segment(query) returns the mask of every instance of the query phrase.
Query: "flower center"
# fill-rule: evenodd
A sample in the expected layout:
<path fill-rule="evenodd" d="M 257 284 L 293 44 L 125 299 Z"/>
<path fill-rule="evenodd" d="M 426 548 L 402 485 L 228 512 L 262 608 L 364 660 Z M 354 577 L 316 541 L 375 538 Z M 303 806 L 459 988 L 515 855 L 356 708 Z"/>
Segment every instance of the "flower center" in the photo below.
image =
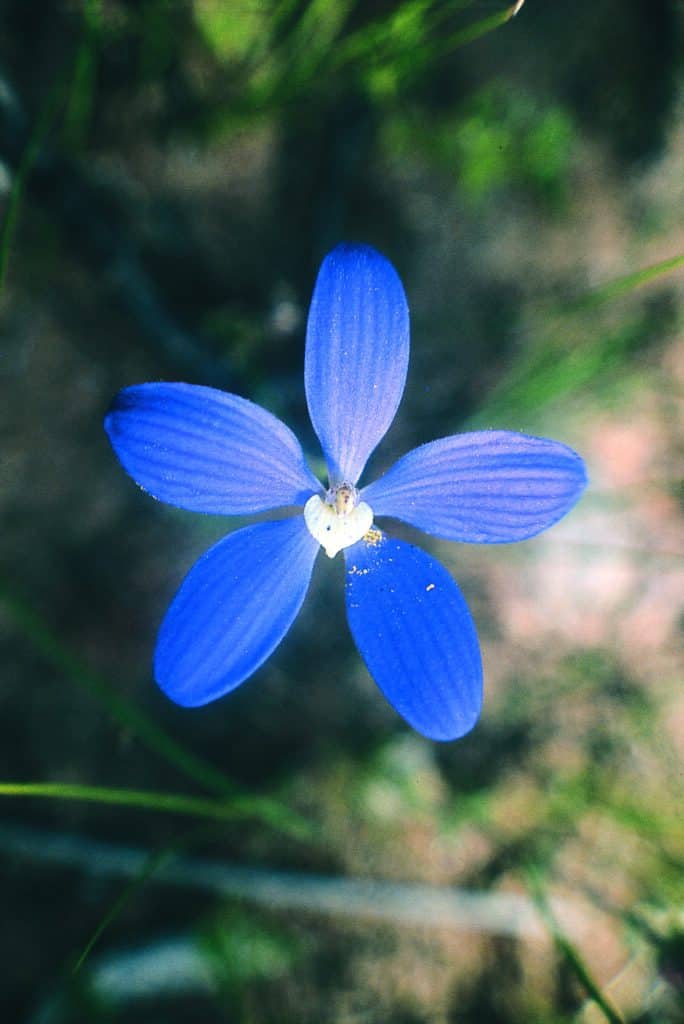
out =
<path fill-rule="evenodd" d="M 304 510 L 305 521 L 310 533 L 322 546 L 330 558 L 334 557 L 339 551 L 357 542 L 370 530 L 373 520 L 373 511 L 367 503 L 359 501 L 359 494 L 354 486 L 346 483 L 342 483 L 328 490 L 324 501 L 317 495 L 313 495 L 306 503 Z"/>

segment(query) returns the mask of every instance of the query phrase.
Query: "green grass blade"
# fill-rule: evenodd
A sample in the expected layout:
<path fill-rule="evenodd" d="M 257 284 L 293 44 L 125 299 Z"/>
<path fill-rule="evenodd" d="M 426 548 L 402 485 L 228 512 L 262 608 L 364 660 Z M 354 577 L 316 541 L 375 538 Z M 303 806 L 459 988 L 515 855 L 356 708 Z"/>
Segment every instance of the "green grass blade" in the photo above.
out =
<path fill-rule="evenodd" d="M 217 796 L 230 799 L 230 808 L 238 808 L 243 816 L 258 818 L 266 824 L 292 834 L 311 835 L 310 825 L 276 800 L 244 794 L 230 779 L 209 763 L 180 744 L 129 701 L 117 694 L 112 684 L 86 667 L 78 658 L 65 648 L 59 638 L 32 608 L 12 594 L 6 584 L 0 578 L 0 601 L 10 613 L 14 622 L 30 641 L 33 647 L 72 682 L 97 700 L 108 711 L 112 718 L 133 732 L 152 751 L 172 765 L 186 777 Z M 220 806 L 215 802 L 205 805 L 210 809 Z"/>
<path fill-rule="evenodd" d="M 0 299 L 2 296 L 11 247 L 16 229 L 20 206 L 28 176 L 42 146 L 44 140 L 63 98 L 66 76 L 64 72 L 58 77 L 48 95 L 34 126 L 13 178 L 4 218 L 0 227 Z"/>
<path fill-rule="evenodd" d="M 268 798 L 249 796 L 240 796 L 225 800 L 210 799 L 162 792 L 66 783 L 24 782 L 0 782 L 0 796 L 34 798 L 72 800 L 204 818 L 219 822 L 238 820 L 258 820 L 297 838 L 310 838 L 313 833 L 311 826 L 303 819 L 280 804 Z"/>
<path fill-rule="evenodd" d="M 218 826 L 213 825 L 207 826 L 200 826 L 181 838 L 157 851 L 151 853 L 147 861 L 135 877 L 128 882 L 95 928 L 84 947 L 73 962 L 70 972 L 73 978 L 79 973 L 88 957 L 103 934 L 157 870 L 161 868 L 181 852 L 183 852 L 196 842 L 214 834 Z"/>
<path fill-rule="evenodd" d="M 579 952 L 561 928 L 553 913 L 546 895 L 539 873 L 532 869 L 528 869 L 527 876 L 531 895 L 549 931 L 558 951 L 589 997 L 601 1010 L 610 1024 L 625 1024 L 624 1019 L 596 982 Z"/>
<path fill-rule="evenodd" d="M 0 298 L 2 295 L 9 258 L 27 178 L 60 106 L 64 100 L 69 78 L 71 78 L 70 94 L 65 112 L 65 134 L 74 142 L 81 137 L 90 118 L 94 85 L 94 50 L 100 15 L 100 0 L 85 0 L 83 13 L 84 23 L 83 37 L 71 67 L 64 70 L 59 74 L 39 114 L 14 176 L 5 214 L 0 230 Z"/>
<path fill-rule="evenodd" d="M 63 133 L 68 147 L 72 149 L 80 148 L 84 143 L 92 118 L 94 107 L 98 41 L 101 28 L 101 0 L 83 0 L 81 41 L 78 46 L 74 62 L 68 100 L 64 114 Z"/>
<path fill-rule="evenodd" d="M 581 316 L 588 310 L 610 302 L 684 267 L 684 254 L 679 254 L 647 267 L 629 273 L 575 298 L 548 303 L 548 319 L 551 326 L 546 328 L 547 336 L 528 346 L 466 424 L 471 430 L 506 424 L 507 418 L 524 410 L 526 415 L 534 415 L 549 403 L 564 398 L 602 380 L 624 380 L 624 374 L 619 373 L 630 353 L 639 349 L 638 340 L 646 326 L 643 314 L 633 313 L 623 319 L 620 325 L 601 330 L 593 341 L 589 338 Z M 577 338 L 570 344 L 560 345 L 557 338 Z"/>
<path fill-rule="evenodd" d="M 510 7 L 478 21 L 454 33 L 432 50 L 430 56 L 434 59 L 439 59 L 456 49 L 474 42 L 490 32 L 495 30 L 510 20 L 513 15 L 513 8 Z"/>
<path fill-rule="evenodd" d="M 15 595 L 5 581 L 0 578 L 0 601 L 9 612 L 14 624 L 40 654 L 72 682 L 98 700 L 115 720 L 133 732 L 150 749 L 177 768 L 180 772 L 212 793 L 231 796 L 236 793 L 236 786 L 220 771 L 176 741 L 134 705 L 117 693 L 113 685 L 87 667 L 65 647 L 59 637 L 30 605 Z"/>
<path fill-rule="evenodd" d="M 400 74 L 408 76 L 412 78 L 427 71 L 433 65 L 463 47 L 469 45 L 502 26 L 510 20 L 514 12 L 513 7 L 509 7 L 472 23 L 449 34 L 442 34 L 442 38 L 416 49 L 411 53 L 404 53 L 399 68 Z"/>
<path fill-rule="evenodd" d="M 593 290 L 578 299 L 572 304 L 572 308 L 589 308 L 610 301 L 676 270 L 684 267 L 684 254 L 679 254 L 637 271 L 631 272 Z"/>
<path fill-rule="evenodd" d="M 366 63 L 371 65 L 386 64 L 394 65 L 399 74 L 408 73 L 415 74 L 417 70 L 435 62 L 455 50 L 474 41 L 508 21 L 512 15 L 512 9 L 508 8 L 457 30 L 439 42 L 431 44 L 423 36 L 423 41 L 411 38 L 409 46 L 406 39 L 390 31 L 402 11 L 389 18 L 378 20 L 341 42 L 330 63 L 330 67 L 336 69 L 352 63 Z M 465 9 L 469 4 L 468 0 L 446 5 L 439 18 L 433 17 L 431 22 L 425 24 L 425 30 L 435 27 L 442 14 Z"/>
<path fill-rule="evenodd" d="M 127 884 L 112 905 L 98 924 L 72 966 L 70 973 L 74 977 L 79 973 L 93 949 L 107 929 L 125 908 L 154 872 L 168 860 L 169 855 L 168 851 L 161 851 L 151 857 L 138 876 Z"/>
<path fill-rule="evenodd" d="M 307 34 L 310 12 L 319 9 L 316 0 L 312 0 L 304 14 L 277 46 L 261 56 L 271 62 L 277 57 L 270 73 L 263 80 L 250 82 L 243 92 L 241 109 L 237 112 L 242 118 L 282 110 L 306 98 L 312 86 L 323 80 L 328 84 L 340 75 L 361 77 L 385 70 L 395 79 L 410 82 L 447 54 L 478 39 L 509 21 L 515 12 L 514 5 L 441 38 L 438 24 L 444 17 L 469 7 L 473 0 L 454 0 L 441 6 L 416 0 L 345 35 L 342 6 L 337 12 L 337 20 L 327 17 L 324 45 L 317 36 L 313 46 Z M 438 39 L 431 42 L 428 37 L 436 28 Z M 302 53 L 301 59 L 294 60 L 292 55 Z"/>

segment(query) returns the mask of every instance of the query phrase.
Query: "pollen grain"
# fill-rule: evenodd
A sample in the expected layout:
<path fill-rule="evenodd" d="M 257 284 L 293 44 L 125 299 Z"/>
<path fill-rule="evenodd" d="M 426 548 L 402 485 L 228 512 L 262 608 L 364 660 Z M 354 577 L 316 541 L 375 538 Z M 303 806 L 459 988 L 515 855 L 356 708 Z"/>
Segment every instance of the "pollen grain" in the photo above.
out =
<path fill-rule="evenodd" d="M 376 547 L 382 542 L 382 531 L 375 527 L 373 527 L 364 534 L 363 539 L 367 546 Z"/>

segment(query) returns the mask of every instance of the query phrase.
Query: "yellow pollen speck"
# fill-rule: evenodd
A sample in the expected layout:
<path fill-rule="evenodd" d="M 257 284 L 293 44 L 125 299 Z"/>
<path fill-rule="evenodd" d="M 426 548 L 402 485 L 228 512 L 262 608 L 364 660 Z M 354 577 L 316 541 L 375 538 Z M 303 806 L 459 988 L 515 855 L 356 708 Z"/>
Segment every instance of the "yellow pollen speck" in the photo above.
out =
<path fill-rule="evenodd" d="M 426 592 L 427 590 L 428 592 L 434 589 L 435 588 L 435 584 L 434 583 L 430 583 L 426 588 Z"/>
<path fill-rule="evenodd" d="M 366 533 L 363 537 L 364 542 L 369 546 L 378 546 L 382 539 L 382 532 L 374 527 L 369 530 Z"/>

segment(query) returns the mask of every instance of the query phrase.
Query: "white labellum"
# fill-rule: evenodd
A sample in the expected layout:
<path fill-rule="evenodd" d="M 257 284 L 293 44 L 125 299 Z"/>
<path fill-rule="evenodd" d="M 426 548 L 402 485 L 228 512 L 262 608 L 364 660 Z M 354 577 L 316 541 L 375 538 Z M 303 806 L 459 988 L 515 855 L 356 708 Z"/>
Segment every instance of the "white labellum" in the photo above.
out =
<path fill-rule="evenodd" d="M 328 557 L 332 558 L 341 550 L 359 541 L 371 528 L 373 521 L 373 513 L 371 508 L 366 502 L 360 502 L 348 511 L 338 512 L 335 506 L 324 501 L 317 495 L 313 495 L 306 503 L 304 510 L 305 521 L 310 533 L 323 547 Z M 337 506 L 341 504 L 338 499 Z"/>

